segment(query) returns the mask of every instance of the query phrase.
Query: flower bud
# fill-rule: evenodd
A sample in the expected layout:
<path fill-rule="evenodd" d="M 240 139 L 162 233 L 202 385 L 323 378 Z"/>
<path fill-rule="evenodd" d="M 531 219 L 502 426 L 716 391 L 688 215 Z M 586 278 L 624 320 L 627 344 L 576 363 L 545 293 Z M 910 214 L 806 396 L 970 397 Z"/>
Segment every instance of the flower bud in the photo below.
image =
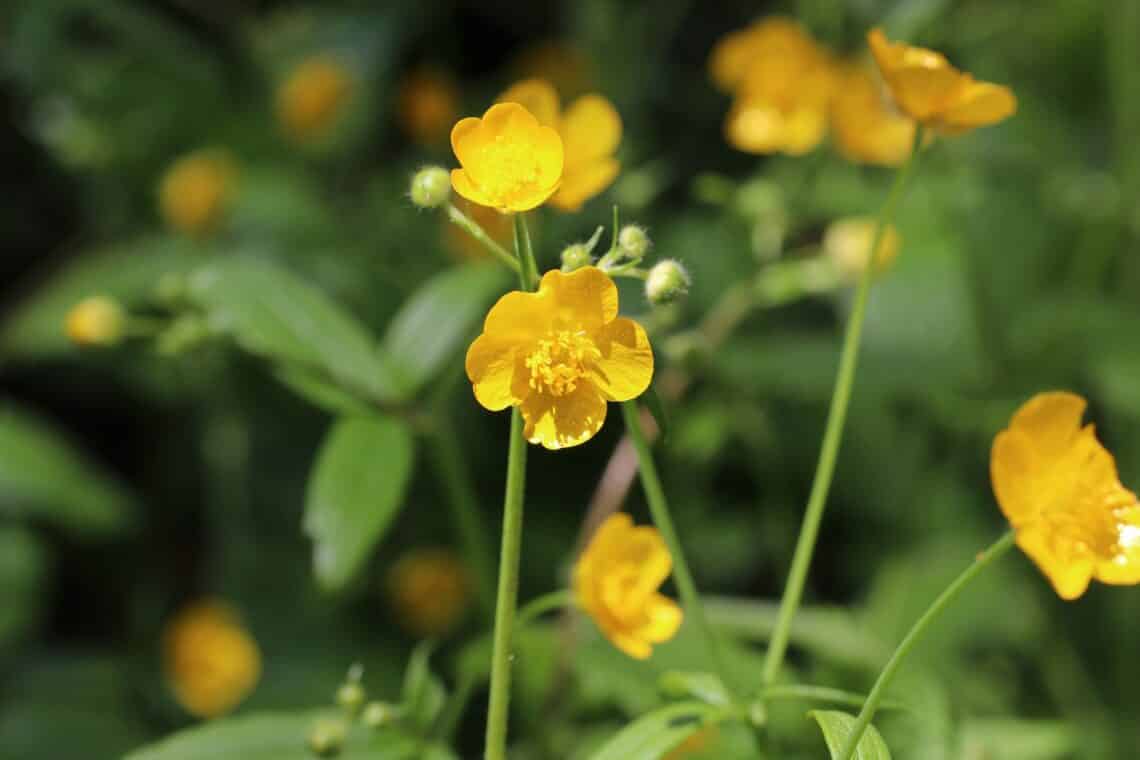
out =
<path fill-rule="evenodd" d="M 336 701 L 339 706 L 352 713 L 356 712 L 364 702 L 366 698 L 365 690 L 358 681 L 350 680 L 339 687 L 336 694 Z"/>
<path fill-rule="evenodd" d="M 674 301 L 687 293 L 691 284 L 690 276 L 683 266 L 675 260 L 668 259 L 659 262 L 651 269 L 646 281 L 646 294 L 649 301 L 655 305 L 663 305 Z"/>
<path fill-rule="evenodd" d="M 647 254 L 651 246 L 651 242 L 645 228 L 635 225 L 627 225 L 620 230 L 618 240 L 619 247 L 625 255 L 632 259 L 641 259 Z"/>
<path fill-rule="evenodd" d="M 124 337 L 126 322 L 126 314 L 117 301 L 105 296 L 94 296 L 83 300 L 74 306 L 67 314 L 65 324 L 66 333 L 70 340 L 79 346 L 111 346 L 119 342 Z"/>
<path fill-rule="evenodd" d="M 367 704 L 364 709 L 362 716 L 362 720 L 366 726 L 372 729 L 378 729 L 390 724 L 397 718 L 397 710 L 391 705 L 384 702 L 374 701 Z"/>
<path fill-rule="evenodd" d="M 450 175 L 446 169 L 436 166 L 430 166 L 419 170 L 413 177 L 410 192 L 411 199 L 415 205 L 421 208 L 436 208 L 446 203 L 450 199 L 451 186 Z"/>
<path fill-rule="evenodd" d="M 561 254 L 561 270 L 568 273 L 592 264 L 593 260 L 589 250 L 585 244 L 581 243 L 575 243 L 565 248 Z"/>
<path fill-rule="evenodd" d="M 317 722 L 310 731 L 308 738 L 308 744 L 311 751 L 321 757 L 332 757 L 337 755 L 343 747 L 347 730 L 343 721 L 329 719 L 325 719 Z"/>

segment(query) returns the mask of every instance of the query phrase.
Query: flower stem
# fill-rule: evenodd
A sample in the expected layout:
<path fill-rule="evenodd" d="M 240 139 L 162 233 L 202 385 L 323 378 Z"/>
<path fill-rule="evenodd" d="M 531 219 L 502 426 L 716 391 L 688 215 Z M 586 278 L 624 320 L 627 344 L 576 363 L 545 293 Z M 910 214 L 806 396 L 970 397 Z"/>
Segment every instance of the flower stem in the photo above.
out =
<path fill-rule="evenodd" d="M 518 628 L 522 629 L 534 620 L 547 612 L 561 608 L 574 607 L 576 603 L 573 593 L 567 589 L 562 589 L 539 596 L 526 604 L 519 610 L 516 622 Z"/>
<path fill-rule="evenodd" d="M 711 664 L 727 691 L 734 693 L 735 689 L 717 639 L 705 613 L 697 588 L 682 549 L 669 509 L 661 482 L 640 419 L 640 412 L 636 400 L 623 402 L 622 406 L 627 432 L 637 455 L 641 480 L 654 524 L 662 536 L 672 556 L 674 577 L 687 615 L 695 621 L 702 637 Z"/>
<path fill-rule="evenodd" d="M 875 256 L 921 148 L 924 129 L 917 127 L 910 157 L 896 175 L 895 181 L 879 214 L 867 262 L 860 279 L 852 312 L 848 321 L 838 372 L 817 468 L 784 592 L 776 625 L 765 659 L 762 681 L 764 687 L 771 686 L 779 673 L 787 647 L 792 621 L 801 601 L 807 574 L 809 569 L 835 467 L 854 381 L 863 326 L 872 282 L 876 273 Z"/>
<path fill-rule="evenodd" d="M 446 207 L 446 211 L 449 221 L 464 230 L 480 243 L 495 257 L 513 271 L 520 272 L 520 264 L 518 259 L 489 236 L 482 227 L 453 204 L 449 202 Z"/>
<path fill-rule="evenodd" d="M 491 677 L 484 760 L 506 760 L 506 750 L 511 678 L 511 653 L 517 601 L 527 457 L 527 442 L 524 436 L 524 424 L 520 409 L 514 407 L 511 419 L 499 573 L 492 646 Z M 514 216 L 514 235 L 520 284 L 524 291 L 531 291 L 537 283 L 537 271 L 525 218 L 521 213 Z"/>
<path fill-rule="evenodd" d="M 951 583 L 917 621 L 897 648 L 881 672 L 866 700 L 847 739 L 838 756 L 842 760 L 850 760 L 864 731 L 871 722 L 895 674 L 907 656 L 932 623 L 983 570 L 1015 545 L 1015 534 L 1010 530 L 978 556 L 972 564 Z"/>

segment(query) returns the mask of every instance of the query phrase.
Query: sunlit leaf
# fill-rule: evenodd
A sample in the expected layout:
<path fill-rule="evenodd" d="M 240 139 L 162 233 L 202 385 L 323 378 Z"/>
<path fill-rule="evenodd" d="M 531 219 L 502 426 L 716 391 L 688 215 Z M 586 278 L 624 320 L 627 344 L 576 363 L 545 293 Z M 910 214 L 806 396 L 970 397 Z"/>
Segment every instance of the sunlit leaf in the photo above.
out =
<path fill-rule="evenodd" d="M 816 710 L 809 713 L 819 724 L 828 747 L 832 760 L 839 760 L 843 746 L 852 732 L 856 719 L 843 711 L 828 711 Z M 890 752 L 878 731 L 873 725 L 868 725 L 850 760 L 891 760 Z"/>

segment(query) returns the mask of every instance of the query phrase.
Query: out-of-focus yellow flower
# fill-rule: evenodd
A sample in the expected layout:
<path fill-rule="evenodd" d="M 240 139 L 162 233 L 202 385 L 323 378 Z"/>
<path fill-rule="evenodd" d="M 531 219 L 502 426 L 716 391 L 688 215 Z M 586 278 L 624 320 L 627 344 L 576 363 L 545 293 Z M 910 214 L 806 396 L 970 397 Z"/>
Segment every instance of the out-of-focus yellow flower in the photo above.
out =
<path fill-rule="evenodd" d="M 405 554 L 392 567 L 387 578 L 387 590 L 399 622 L 418 637 L 436 637 L 445 634 L 459 622 L 468 609 L 472 598 L 472 589 L 467 568 L 451 551 L 444 549 L 418 549 Z"/>
<path fill-rule="evenodd" d="M 213 600 L 199 602 L 184 608 L 168 623 L 164 632 L 164 654 L 166 674 L 175 696 L 184 709 L 197 717 L 210 718 L 229 712 L 248 696 L 258 682 L 261 671 L 260 651 L 254 639 L 241 624 L 235 612 L 225 604 Z"/>
<path fill-rule="evenodd" d="M 348 68 L 333 56 L 321 54 L 308 58 L 292 70 L 278 89 L 276 103 L 278 119 L 287 135 L 293 139 L 302 141 L 319 137 L 327 132 L 337 121 L 353 89 L 353 77 Z"/>
<path fill-rule="evenodd" d="M 496 242 L 509 250 L 513 245 L 513 223 L 511 217 L 503 214 L 494 209 L 473 203 L 463 198 L 455 198 L 454 202 L 457 208 L 474 221 Z M 488 259 L 490 255 L 484 246 L 466 231 L 457 225 L 450 222 L 445 215 L 440 215 L 444 241 L 448 250 L 462 259 L 474 261 Z"/>
<path fill-rule="evenodd" d="M 719 732 L 715 724 L 706 727 L 690 735 L 687 739 L 664 756 L 661 760 L 684 760 L 695 753 L 700 753 L 709 749 Z"/>
<path fill-rule="evenodd" d="M 159 203 L 162 217 L 169 226 L 186 234 L 200 237 L 211 233 L 221 220 L 232 192 L 236 173 L 230 157 L 223 151 L 212 149 L 201 149 L 178 159 L 166 172 L 161 180 L 159 188 Z"/>
<path fill-rule="evenodd" d="M 823 240 L 823 253 L 833 261 L 841 273 L 851 279 L 856 279 L 861 275 L 870 259 L 870 252 L 877 222 L 873 217 L 850 217 L 835 221 L 827 227 Z M 884 229 L 875 260 L 876 271 L 881 272 L 886 270 L 897 257 L 901 244 L 901 238 L 893 225 L 889 225 Z"/>
<path fill-rule="evenodd" d="M 451 170 L 452 185 L 457 193 L 478 204 L 509 212 L 527 211 L 541 205 L 556 191 L 561 180 L 564 166 L 563 142 L 555 129 L 540 124 L 533 114 L 519 103 L 494 104 L 481 118 L 469 117 L 457 122 L 451 133 L 451 144 L 462 168 Z"/>
<path fill-rule="evenodd" d="M 453 80 L 446 73 L 430 68 L 421 68 L 410 73 L 402 82 L 398 98 L 398 110 L 400 123 L 407 134 L 417 143 L 430 146 L 441 143 L 447 135 L 449 127 L 454 124 L 457 112 L 458 94 Z"/>
<path fill-rule="evenodd" d="M 72 342 L 80 346 L 107 346 L 116 344 L 122 339 L 126 325 L 126 314 L 117 301 L 105 296 L 91 296 L 77 303 L 68 313 L 65 320 L 65 332 Z"/>
<path fill-rule="evenodd" d="M 715 48 L 709 65 L 715 82 L 736 95 L 725 125 L 726 138 L 733 146 L 746 152 L 762 154 L 779 152 L 796 155 L 807 153 L 822 141 L 827 129 L 829 105 L 835 85 L 835 67 L 829 53 L 816 43 L 798 23 L 785 18 L 771 18 L 729 36 Z"/>
<path fill-rule="evenodd" d="M 851 161 L 886 166 L 897 166 L 904 162 L 910 154 L 916 126 L 913 121 L 898 114 L 886 101 L 873 72 L 861 64 L 848 64 L 840 76 L 831 108 L 831 129 L 835 144 L 842 155 Z"/>
<path fill-rule="evenodd" d="M 609 100 L 598 94 L 583 95 L 571 103 L 565 112 L 561 112 L 558 94 L 550 83 L 537 79 L 529 79 L 515 84 L 497 98 L 498 102 L 516 102 L 527 108 L 542 124 L 556 128 L 562 140 L 564 153 L 564 167 L 562 181 L 558 191 L 549 199 L 552 205 L 564 211 L 578 211 L 586 201 L 602 192 L 615 180 L 620 170 L 620 163 L 613 157 L 622 137 L 622 122 L 616 109 Z"/>
<path fill-rule="evenodd" d="M 591 61 L 581 50 L 561 41 L 549 40 L 535 45 L 526 49 L 515 59 L 510 68 L 517 79 L 538 79 L 551 83 L 556 90 L 567 97 L 574 97 L 591 89 L 593 77 Z"/>
<path fill-rule="evenodd" d="M 616 512 L 600 526 L 576 564 L 573 577 L 574 590 L 579 604 L 591 617 L 605 636 L 618 648 L 633 658 L 646 659 L 651 655 L 653 645 L 665 642 L 673 637 L 682 623 L 683 613 L 677 603 L 657 591 L 672 571 L 672 558 L 658 531 L 650 526 L 635 526 L 628 515 Z"/>
<path fill-rule="evenodd" d="M 1140 507 L 1136 495 L 1120 484 L 1114 458 L 1095 437 L 1093 425 L 1081 425 L 1087 401 L 1069 392 L 1046 392 L 1033 397 L 1016 412 L 1007 428 L 996 435 L 991 454 L 991 478 L 998 503 L 1015 531 L 1017 544 L 1050 580 L 1059 596 L 1070 601 L 1082 595 L 1093 578 L 1110 585 L 1140 584 Z"/>
<path fill-rule="evenodd" d="M 543 276 L 537 293 L 513 292 L 504 295 L 488 313 L 482 333 L 471 345 L 466 356 L 466 370 L 478 402 L 492 412 L 518 405 L 525 421 L 525 435 L 530 442 L 555 450 L 587 442 L 604 424 L 608 401 L 627 401 L 645 392 L 653 375 L 653 354 L 645 330 L 631 319 L 618 317 L 618 291 L 610 276 L 590 265 L 567 274 L 554 269 Z"/>
<path fill-rule="evenodd" d="M 868 38 L 874 58 L 895 102 L 902 112 L 921 123 L 943 134 L 959 134 L 974 128 L 998 123 L 1016 112 L 1017 98 L 1008 87 L 988 82 L 977 81 L 970 74 L 962 72 L 950 64 L 944 56 L 932 50 L 889 41 L 881 30 L 877 28 L 869 31 Z"/>

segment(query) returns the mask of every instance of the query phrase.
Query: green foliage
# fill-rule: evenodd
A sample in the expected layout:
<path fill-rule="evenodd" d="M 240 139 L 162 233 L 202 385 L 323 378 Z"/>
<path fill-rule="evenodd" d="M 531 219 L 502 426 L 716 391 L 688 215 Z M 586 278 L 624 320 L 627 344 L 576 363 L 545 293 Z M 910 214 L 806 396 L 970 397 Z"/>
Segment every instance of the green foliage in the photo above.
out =
<path fill-rule="evenodd" d="M 720 710 L 702 702 L 686 702 L 666 706 L 643 716 L 616 734 L 598 751 L 592 756 L 590 760 L 658 760 L 694 733 L 716 722 Z"/>
<path fill-rule="evenodd" d="M 815 710 L 808 713 L 820 726 L 832 760 L 843 760 L 840 752 L 851 734 L 856 718 L 844 712 Z M 891 754 L 886 744 L 876 728 L 872 725 L 867 728 L 855 749 L 852 760 L 891 760 Z"/>

